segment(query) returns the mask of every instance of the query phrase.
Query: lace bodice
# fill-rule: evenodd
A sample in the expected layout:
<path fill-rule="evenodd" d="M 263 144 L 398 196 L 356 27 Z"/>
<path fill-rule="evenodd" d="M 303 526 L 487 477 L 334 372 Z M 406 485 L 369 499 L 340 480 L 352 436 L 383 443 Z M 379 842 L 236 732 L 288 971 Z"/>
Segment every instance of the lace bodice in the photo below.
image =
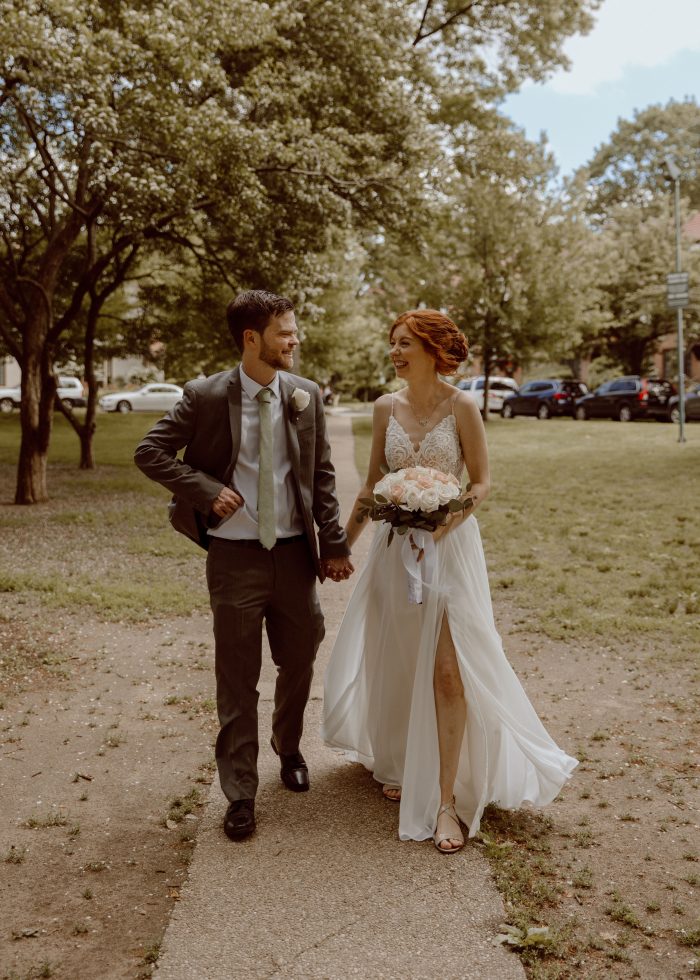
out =
<path fill-rule="evenodd" d="M 452 473 L 460 479 L 464 463 L 457 429 L 455 416 L 451 414 L 445 417 L 426 433 L 416 451 L 404 428 L 392 413 L 387 427 L 385 441 L 385 453 L 387 464 L 392 471 L 412 466 L 425 466 L 432 467 L 446 473 Z"/>

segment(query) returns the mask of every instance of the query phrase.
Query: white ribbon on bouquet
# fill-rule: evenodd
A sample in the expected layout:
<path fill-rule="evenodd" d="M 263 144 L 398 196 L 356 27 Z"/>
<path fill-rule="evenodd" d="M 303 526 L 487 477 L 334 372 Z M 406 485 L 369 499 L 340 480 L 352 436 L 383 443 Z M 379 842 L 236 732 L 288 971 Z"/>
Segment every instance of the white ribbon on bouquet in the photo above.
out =
<path fill-rule="evenodd" d="M 423 600 L 423 586 L 429 586 L 435 581 L 436 547 L 432 533 L 419 529 L 412 529 L 404 535 L 401 547 L 401 558 L 408 575 L 408 596 L 410 604 L 421 604 Z"/>

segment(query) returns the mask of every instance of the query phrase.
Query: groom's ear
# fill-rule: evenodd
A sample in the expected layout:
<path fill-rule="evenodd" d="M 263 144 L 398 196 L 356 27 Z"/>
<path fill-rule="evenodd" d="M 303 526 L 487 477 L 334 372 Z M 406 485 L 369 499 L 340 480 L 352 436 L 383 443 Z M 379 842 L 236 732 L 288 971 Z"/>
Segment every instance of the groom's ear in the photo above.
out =
<path fill-rule="evenodd" d="M 257 346 L 258 340 L 260 334 L 256 331 L 250 328 L 246 328 L 242 333 L 243 349 L 247 346 Z"/>

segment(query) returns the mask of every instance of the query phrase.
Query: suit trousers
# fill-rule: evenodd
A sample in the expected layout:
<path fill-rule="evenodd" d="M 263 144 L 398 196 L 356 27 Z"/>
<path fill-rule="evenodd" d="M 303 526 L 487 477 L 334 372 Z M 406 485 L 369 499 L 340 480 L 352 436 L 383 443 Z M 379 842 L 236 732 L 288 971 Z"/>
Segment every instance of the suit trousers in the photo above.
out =
<path fill-rule="evenodd" d="M 213 616 L 217 705 L 220 727 L 216 743 L 216 759 L 222 791 L 230 801 L 255 797 L 258 785 L 257 763 L 258 749 L 258 687 L 262 658 L 262 629 L 264 621 L 273 661 L 277 667 L 272 732 L 278 750 L 286 755 L 298 751 L 303 728 L 303 716 L 310 692 L 315 656 L 324 635 L 324 622 L 315 588 L 316 576 L 310 549 L 305 538 L 277 544 L 269 551 L 254 543 L 211 537 L 207 560 L 207 579 Z"/>

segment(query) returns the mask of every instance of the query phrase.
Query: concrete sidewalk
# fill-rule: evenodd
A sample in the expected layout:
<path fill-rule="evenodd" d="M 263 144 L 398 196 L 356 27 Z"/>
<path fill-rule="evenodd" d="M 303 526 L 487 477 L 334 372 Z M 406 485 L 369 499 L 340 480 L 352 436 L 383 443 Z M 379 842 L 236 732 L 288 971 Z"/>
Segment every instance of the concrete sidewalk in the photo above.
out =
<path fill-rule="evenodd" d="M 491 943 L 504 912 L 480 848 L 472 842 L 456 856 L 440 856 L 431 843 L 399 842 L 397 835 L 398 807 L 384 799 L 368 771 L 322 746 L 319 737 L 323 672 L 353 585 L 353 581 L 341 584 L 325 583 L 320 592 L 328 632 L 320 653 L 302 748 L 310 767 L 311 793 L 297 795 L 285 790 L 279 779 L 277 760 L 268 745 L 274 676 L 269 654 L 264 660 L 260 707 L 260 788 L 256 806 L 257 833 L 247 841 L 232 844 L 221 829 L 226 803 L 215 781 L 184 890 L 167 930 L 158 967 L 158 980 L 232 980 L 245 977 L 339 980 L 348 977 L 420 980 L 522 980 L 526 975 L 516 955 Z M 337 416 L 328 418 L 342 512 L 345 520 L 358 489 L 350 419 Z M 364 559 L 371 535 L 365 531 L 354 554 L 356 564 Z"/>

